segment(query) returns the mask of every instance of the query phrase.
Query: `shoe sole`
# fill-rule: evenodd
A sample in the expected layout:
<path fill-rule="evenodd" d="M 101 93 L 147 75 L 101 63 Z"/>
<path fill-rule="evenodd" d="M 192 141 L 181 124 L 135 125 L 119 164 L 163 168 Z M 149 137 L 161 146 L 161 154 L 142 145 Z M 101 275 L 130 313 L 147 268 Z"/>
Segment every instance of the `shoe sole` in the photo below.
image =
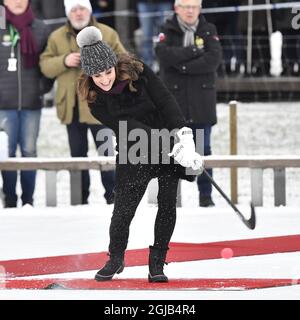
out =
<path fill-rule="evenodd" d="M 151 283 L 166 283 L 168 282 L 168 278 L 164 275 L 150 276 L 152 275 L 148 274 L 148 281 Z"/>
<path fill-rule="evenodd" d="M 113 276 L 116 274 L 120 274 L 124 269 L 124 265 L 122 265 L 114 274 L 107 276 L 103 276 L 96 274 L 95 279 L 97 281 L 108 281 L 112 280 Z"/>

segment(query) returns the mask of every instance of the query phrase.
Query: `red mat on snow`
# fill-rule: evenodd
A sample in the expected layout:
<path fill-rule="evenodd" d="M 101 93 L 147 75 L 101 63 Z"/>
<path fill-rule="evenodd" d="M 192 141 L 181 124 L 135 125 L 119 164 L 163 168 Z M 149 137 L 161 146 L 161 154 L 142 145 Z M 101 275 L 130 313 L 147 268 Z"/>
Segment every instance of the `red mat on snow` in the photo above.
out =
<path fill-rule="evenodd" d="M 171 243 L 167 259 L 168 262 L 177 262 L 194 261 L 210 259 L 216 259 L 221 258 L 220 253 L 223 248 L 228 247 L 233 249 L 234 253 L 234 257 L 245 256 L 279 253 L 293 252 L 300 251 L 300 235 L 294 235 L 292 236 L 287 236 L 251 239 L 207 243 L 199 244 L 177 243 Z M 75 272 L 99 269 L 108 258 L 106 252 L 94 253 L 52 257 L 4 261 L 0 261 L 0 265 L 5 268 L 7 276 L 12 277 L 18 277 Z M 139 249 L 135 250 L 127 250 L 125 262 L 126 267 L 148 265 L 148 249 Z"/>
<path fill-rule="evenodd" d="M 100 282 L 90 279 L 49 279 L 27 280 L 14 280 L 7 280 L 4 282 L 0 282 L 0 288 L 5 289 L 62 289 L 101 290 L 182 290 L 241 290 L 258 289 L 274 287 L 288 286 L 300 284 L 300 280 L 284 279 L 175 279 L 171 280 L 167 283 L 150 283 L 145 279 L 130 279 L 114 280 L 106 282 Z"/>

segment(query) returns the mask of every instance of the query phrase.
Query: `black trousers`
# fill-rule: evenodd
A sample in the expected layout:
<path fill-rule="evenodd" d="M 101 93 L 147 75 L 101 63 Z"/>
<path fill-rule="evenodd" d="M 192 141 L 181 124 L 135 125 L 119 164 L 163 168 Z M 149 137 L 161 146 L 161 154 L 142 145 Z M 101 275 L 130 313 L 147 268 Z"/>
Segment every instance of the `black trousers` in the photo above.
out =
<path fill-rule="evenodd" d="M 79 118 L 78 107 L 74 107 L 74 113 L 72 123 L 67 126 L 68 139 L 70 148 L 71 156 L 74 157 L 87 157 L 88 151 L 88 128 L 91 132 L 97 149 L 98 150 L 101 145 L 107 141 L 99 141 L 97 138 L 98 131 L 106 127 L 102 125 L 89 125 L 85 123 L 80 123 Z M 113 196 L 113 192 L 115 176 L 115 171 L 101 171 L 101 178 L 105 191 L 104 197 L 109 202 Z M 82 174 L 82 204 L 87 204 L 89 195 L 90 180 L 89 171 L 83 169 Z M 112 156 L 112 154 L 108 154 L 108 151 L 107 151 L 100 155 L 108 156 Z M 112 135 L 110 138 L 112 143 Z"/>
<path fill-rule="evenodd" d="M 115 203 L 110 228 L 110 241 L 109 250 L 110 254 L 122 254 L 126 249 L 128 241 L 130 224 L 135 214 L 137 208 L 146 190 L 147 186 L 151 179 L 157 177 L 159 186 L 158 197 L 158 209 L 154 229 L 154 246 L 162 248 L 167 248 L 174 230 L 176 221 L 176 211 L 177 189 L 179 178 L 172 173 L 172 168 L 168 165 L 133 165 L 129 164 L 123 165 L 118 164 L 116 169 Z"/>

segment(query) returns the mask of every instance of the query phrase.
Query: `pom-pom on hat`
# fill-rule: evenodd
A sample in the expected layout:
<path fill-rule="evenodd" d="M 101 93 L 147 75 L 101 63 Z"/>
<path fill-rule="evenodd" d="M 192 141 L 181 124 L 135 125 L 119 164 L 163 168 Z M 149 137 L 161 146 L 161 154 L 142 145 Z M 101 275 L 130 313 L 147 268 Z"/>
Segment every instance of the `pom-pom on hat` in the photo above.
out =
<path fill-rule="evenodd" d="M 81 54 L 80 59 L 81 63 L 81 67 L 84 73 L 90 76 L 97 74 L 116 66 L 117 62 L 117 57 L 113 50 L 106 43 L 102 41 L 102 34 L 100 30 L 94 26 L 90 26 L 83 29 L 79 32 L 76 39 L 77 43 L 81 50 Z"/>

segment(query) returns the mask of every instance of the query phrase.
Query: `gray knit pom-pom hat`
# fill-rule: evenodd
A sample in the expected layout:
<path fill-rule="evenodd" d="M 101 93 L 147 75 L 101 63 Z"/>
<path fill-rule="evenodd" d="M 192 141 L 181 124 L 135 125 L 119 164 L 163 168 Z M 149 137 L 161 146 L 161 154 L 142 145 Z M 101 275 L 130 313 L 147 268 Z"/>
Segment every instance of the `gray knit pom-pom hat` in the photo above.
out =
<path fill-rule="evenodd" d="M 102 34 L 100 30 L 94 26 L 90 26 L 83 29 L 79 32 L 76 39 L 81 53 L 80 57 L 81 67 L 84 73 L 90 76 L 97 74 L 116 66 L 117 62 L 117 58 L 116 55 L 109 45 L 102 41 Z"/>

